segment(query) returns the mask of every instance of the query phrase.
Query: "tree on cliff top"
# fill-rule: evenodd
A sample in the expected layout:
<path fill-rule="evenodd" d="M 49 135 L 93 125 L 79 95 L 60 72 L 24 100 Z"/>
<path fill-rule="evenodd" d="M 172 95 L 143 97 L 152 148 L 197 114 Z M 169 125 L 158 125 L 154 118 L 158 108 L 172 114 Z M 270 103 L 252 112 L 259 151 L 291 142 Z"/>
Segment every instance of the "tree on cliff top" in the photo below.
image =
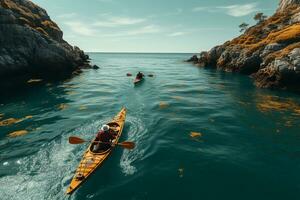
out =
<path fill-rule="evenodd" d="M 267 16 L 263 14 L 265 13 L 260 13 L 262 12 L 258 13 L 254 16 L 254 18 L 253 19 L 259 23 L 263 22 L 267 17 Z"/>
<path fill-rule="evenodd" d="M 242 32 L 246 31 L 249 25 L 250 24 L 245 23 L 244 21 L 243 23 L 239 25 L 240 31 L 241 32 Z"/>

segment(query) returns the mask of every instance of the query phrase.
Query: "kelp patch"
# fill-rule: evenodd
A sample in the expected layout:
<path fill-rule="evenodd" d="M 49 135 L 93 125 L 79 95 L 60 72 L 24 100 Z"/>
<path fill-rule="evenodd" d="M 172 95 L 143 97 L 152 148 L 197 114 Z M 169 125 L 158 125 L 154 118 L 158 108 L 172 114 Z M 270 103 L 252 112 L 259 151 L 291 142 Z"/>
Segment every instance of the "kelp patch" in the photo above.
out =
<path fill-rule="evenodd" d="M 0 121 L 0 126 L 7 126 L 21 122 L 27 119 L 29 119 L 33 117 L 31 116 L 26 116 L 26 117 L 19 119 L 14 118 L 10 118 Z"/>
<path fill-rule="evenodd" d="M 162 109 L 168 108 L 169 106 L 170 105 L 166 102 L 160 102 L 159 104 L 159 108 Z"/>
<path fill-rule="evenodd" d="M 190 135 L 192 138 L 197 138 L 202 136 L 202 133 L 198 132 L 191 132 Z"/>
<path fill-rule="evenodd" d="M 29 133 L 27 130 L 18 130 L 20 131 L 15 131 L 9 134 L 8 136 L 11 137 L 17 137 L 25 135 Z"/>
<path fill-rule="evenodd" d="M 62 104 L 59 104 L 58 109 L 60 110 L 64 110 L 68 108 L 68 105 L 64 103 L 60 103 Z"/>

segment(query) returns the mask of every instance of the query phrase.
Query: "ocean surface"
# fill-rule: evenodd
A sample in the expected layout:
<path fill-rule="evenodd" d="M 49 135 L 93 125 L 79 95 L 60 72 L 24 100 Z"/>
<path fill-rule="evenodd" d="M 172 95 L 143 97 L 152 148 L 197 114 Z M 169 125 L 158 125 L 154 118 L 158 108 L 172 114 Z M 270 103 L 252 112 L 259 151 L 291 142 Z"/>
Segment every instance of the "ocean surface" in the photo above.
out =
<path fill-rule="evenodd" d="M 30 90 L 19 91 L 13 95 L 2 91 L 0 101 L 0 200 L 53 200 L 60 199 L 83 200 L 87 199 L 108 200 L 149 200 L 168 199 L 177 200 L 188 199 L 217 200 L 300 199 L 300 96 L 292 93 L 255 88 L 250 77 L 241 75 L 200 68 L 184 62 L 192 54 L 130 54 L 90 53 L 91 61 L 101 67 L 97 70 L 85 70 L 79 75 L 67 81 L 37 86 L 33 82 Z M 68 143 L 68 138 L 74 135 L 90 140 L 101 126 L 119 112 L 123 105 L 128 109 L 125 127 L 120 141 L 130 140 L 136 142 L 136 148 L 130 151 L 117 147 L 110 158 L 70 197 L 64 194 L 88 144 L 72 145 Z M 143 83 L 135 87 L 132 82 L 134 77 L 126 77 L 127 73 L 136 73 L 141 71 L 148 75 L 153 73 L 154 77 L 147 77 Z"/>

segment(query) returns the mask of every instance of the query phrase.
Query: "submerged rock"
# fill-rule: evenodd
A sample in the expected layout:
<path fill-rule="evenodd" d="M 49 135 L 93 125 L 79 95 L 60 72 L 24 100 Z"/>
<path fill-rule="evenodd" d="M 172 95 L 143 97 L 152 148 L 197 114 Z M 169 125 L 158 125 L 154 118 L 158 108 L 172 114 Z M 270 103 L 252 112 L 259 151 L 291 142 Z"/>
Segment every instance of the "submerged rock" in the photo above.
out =
<path fill-rule="evenodd" d="M 63 40 L 63 33 L 59 28 L 56 23 L 51 20 L 46 11 L 28 0 L 1 0 L 0 5 L 0 80 L 12 80 L 16 81 L 21 80 L 25 82 L 33 77 L 41 77 L 48 79 L 63 77 L 70 74 L 78 68 L 88 63 L 88 56 L 81 50 L 77 47 L 73 47 Z"/>
<path fill-rule="evenodd" d="M 94 65 L 93 64 L 92 69 L 99 69 L 100 67 L 96 65 Z"/>
<path fill-rule="evenodd" d="M 300 23 L 300 0 L 280 0 L 280 6 L 274 15 L 263 21 L 251 27 L 240 36 L 219 46 L 214 47 L 209 51 L 200 52 L 200 57 L 195 64 L 205 67 L 215 67 L 222 70 L 233 72 L 237 72 L 249 75 L 254 78 L 255 83 L 258 87 L 271 88 L 278 88 L 291 90 L 300 92 Z M 190 60 L 194 60 L 192 57 Z"/>

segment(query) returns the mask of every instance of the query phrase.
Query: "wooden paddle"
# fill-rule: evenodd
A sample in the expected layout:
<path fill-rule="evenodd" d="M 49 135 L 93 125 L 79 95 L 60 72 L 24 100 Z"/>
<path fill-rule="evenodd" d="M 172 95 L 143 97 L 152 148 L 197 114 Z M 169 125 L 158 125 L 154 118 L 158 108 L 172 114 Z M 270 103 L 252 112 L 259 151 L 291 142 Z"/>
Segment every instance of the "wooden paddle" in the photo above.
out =
<path fill-rule="evenodd" d="M 71 136 L 70 138 L 69 136 L 69 143 L 72 144 L 81 144 L 86 142 L 90 142 L 91 141 L 87 141 L 81 138 L 75 136 Z M 115 144 L 117 145 L 127 149 L 131 149 L 135 148 L 135 143 L 133 142 L 127 141 L 123 141 L 125 142 L 117 143 Z M 112 144 L 110 143 L 102 142 L 98 141 L 93 141 L 95 142 L 107 144 Z"/>

